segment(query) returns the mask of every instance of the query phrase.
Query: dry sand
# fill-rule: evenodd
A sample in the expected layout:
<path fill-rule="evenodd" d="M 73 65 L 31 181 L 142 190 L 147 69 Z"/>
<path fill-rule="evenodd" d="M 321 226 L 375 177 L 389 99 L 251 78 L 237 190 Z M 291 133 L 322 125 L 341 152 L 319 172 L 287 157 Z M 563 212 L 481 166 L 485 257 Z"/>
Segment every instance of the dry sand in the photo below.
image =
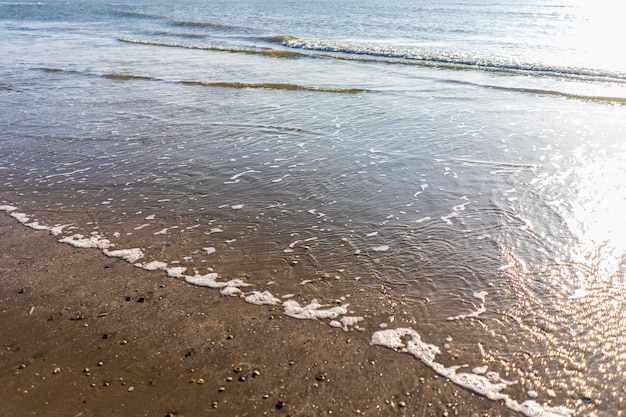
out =
<path fill-rule="evenodd" d="M 500 404 L 467 392 L 435 374 L 412 357 L 369 344 L 370 334 L 354 331 L 347 333 L 320 322 L 287 318 L 278 307 L 248 305 L 241 299 L 220 296 L 217 291 L 191 286 L 159 272 L 146 272 L 118 259 L 109 259 L 98 250 L 78 249 L 59 243 L 48 232 L 28 229 L 5 214 L 0 216 L 0 416 L 167 416 L 316 416 L 327 415 L 350 416 L 519 416 Z"/>

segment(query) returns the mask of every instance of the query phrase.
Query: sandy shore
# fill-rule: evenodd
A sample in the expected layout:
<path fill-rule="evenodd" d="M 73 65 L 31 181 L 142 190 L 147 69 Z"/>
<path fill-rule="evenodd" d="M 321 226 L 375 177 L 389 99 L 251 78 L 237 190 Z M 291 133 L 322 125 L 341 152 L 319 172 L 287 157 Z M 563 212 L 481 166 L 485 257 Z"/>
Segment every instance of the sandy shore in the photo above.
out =
<path fill-rule="evenodd" d="M 220 296 L 217 291 L 194 287 L 156 272 L 143 271 L 121 260 L 106 258 L 99 250 L 79 249 L 58 242 L 47 232 L 28 229 L 7 215 L 0 214 L 0 385 L 0 414 L 8 416 L 219 416 L 319 416 L 323 415 L 438 416 L 510 416 L 517 415 L 499 404 L 468 392 L 441 378 L 410 356 L 369 344 L 370 334 L 354 331 L 347 333 L 317 321 L 290 319 L 277 307 L 248 305 L 241 299 Z"/>

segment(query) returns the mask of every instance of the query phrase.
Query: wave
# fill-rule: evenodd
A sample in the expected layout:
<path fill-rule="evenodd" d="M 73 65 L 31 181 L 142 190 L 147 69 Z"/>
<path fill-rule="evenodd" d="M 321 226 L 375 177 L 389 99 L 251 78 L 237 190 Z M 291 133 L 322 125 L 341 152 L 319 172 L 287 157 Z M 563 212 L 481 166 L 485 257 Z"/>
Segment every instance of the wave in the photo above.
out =
<path fill-rule="evenodd" d="M 141 76 L 129 74 L 121 74 L 111 73 L 109 74 L 104 74 L 100 75 L 100 77 L 110 79 L 120 80 L 124 81 L 133 80 L 143 80 L 154 81 L 158 80 L 158 79 L 151 77 L 145 76 Z"/>
<path fill-rule="evenodd" d="M 152 33 L 157 36 L 165 36 L 178 37 L 187 38 L 200 39 L 207 38 L 207 35 L 203 34 L 186 33 L 174 32 L 164 31 L 161 31 L 157 32 Z"/>
<path fill-rule="evenodd" d="M 215 23 L 210 22 L 192 21 L 174 21 L 173 24 L 177 26 L 189 27 L 206 28 L 228 30 L 241 29 L 234 26 Z"/>
<path fill-rule="evenodd" d="M 124 17 L 142 19 L 164 19 L 164 17 L 156 15 L 145 13 L 133 11 L 126 11 L 118 10 L 114 12 L 113 13 L 119 16 Z"/>
<path fill-rule="evenodd" d="M 516 62 L 504 59 L 454 55 L 443 51 L 438 51 L 370 44 L 358 44 L 302 39 L 287 35 L 263 39 L 269 42 L 277 43 L 287 48 L 335 54 L 333 58 L 344 59 L 408 64 L 451 69 L 467 69 L 540 75 L 562 78 L 571 78 L 595 81 L 604 81 L 626 83 L 626 73 L 577 67 L 567 67 L 539 64 Z"/>
<path fill-rule="evenodd" d="M 354 94 L 369 91 L 365 89 L 355 88 L 346 88 L 324 87 L 310 86 L 286 83 L 252 83 L 230 82 L 212 82 L 190 81 L 181 81 L 178 83 L 185 85 L 194 85 L 210 87 L 219 87 L 241 89 L 263 89 L 286 90 L 312 91 L 321 92 L 346 93 Z"/>
<path fill-rule="evenodd" d="M 279 50 L 271 48 L 258 48 L 242 47 L 228 46 L 209 44 L 200 44 L 180 42 L 175 42 L 151 40 L 139 39 L 120 36 L 117 40 L 124 42 L 144 45 L 191 49 L 228 52 L 237 53 L 242 53 L 267 56 L 271 57 L 288 58 L 307 56 L 306 54 L 291 51 Z"/>
<path fill-rule="evenodd" d="M 207 87 L 216 87 L 240 89 L 261 89 L 282 90 L 305 91 L 353 94 L 370 91 L 362 88 L 351 88 L 329 87 L 312 86 L 289 83 L 255 83 L 233 82 L 226 82 L 218 81 L 214 82 L 186 80 L 180 81 L 172 81 L 182 85 L 187 85 Z M 129 81 L 133 80 L 148 81 L 172 82 L 157 78 L 148 76 L 130 74 L 116 73 L 95 74 L 88 72 L 81 72 L 73 70 L 67 70 L 56 68 L 42 67 L 37 70 L 53 73 L 59 73 L 74 74 L 86 76 L 93 76 L 120 81 Z M 4 84 L 0 82 L 0 90 Z"/>

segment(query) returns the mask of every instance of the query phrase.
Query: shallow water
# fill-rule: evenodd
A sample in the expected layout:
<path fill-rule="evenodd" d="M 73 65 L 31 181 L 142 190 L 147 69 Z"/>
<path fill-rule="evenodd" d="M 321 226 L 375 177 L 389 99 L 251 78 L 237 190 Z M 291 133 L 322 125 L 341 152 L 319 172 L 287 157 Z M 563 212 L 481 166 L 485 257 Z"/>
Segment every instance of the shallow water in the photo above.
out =
<path fill-rule="evenodd" d="M 505 2 L 399 2 L 395 4 L 266 2 L 261 7 L 253 1 L 173 4 L 155 3 L 53 2 L 0 2 L 0 28 L 4 41 L 0 77 L 0 206 L 30 227 L 64 225 L 57 238 L 78 246 L 96 246 L 145 268 L 164 269 L 171 277 L 217 288 L 232 296 L 254 296 L 247 301 L 282 303 L 288 314 L 303 318 L 323 315 L 330 324 L 371 334 L 373 342 L 404 350 L 461 386 L 497 400 L 526 415 L 618 415 L 624 407 L 625 364 L 624 323 L 626 149 L 624 143 L 626 66 L 617 40 L 621 30 L 607 9 L 572 2 L 509 4 Z M 327 307 L 313 309 L 315 299 Z M 267 289 L 273 297 L 257 297 Z"/>

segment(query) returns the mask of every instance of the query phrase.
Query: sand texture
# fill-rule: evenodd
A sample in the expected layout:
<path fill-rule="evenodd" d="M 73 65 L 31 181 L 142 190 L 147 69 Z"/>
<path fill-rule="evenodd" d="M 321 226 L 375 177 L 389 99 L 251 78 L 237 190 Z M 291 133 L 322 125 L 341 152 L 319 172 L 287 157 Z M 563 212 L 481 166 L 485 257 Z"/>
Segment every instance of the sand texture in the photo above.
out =
<path fill-rule="evenodd" d="M 30 230 L 5 214 L 0 217 L 0 415 L 11 416 L 259 416 L 263 415 L 292 416 L 352 415 L 383 416 L 517 416 L 501 405 L 468 392 L 435 374 L 412 357 L 370 344 L 371 332 L 345 332 L 314 320 L 297 320 L 285 316 L 280 307 L 254 306 L 234 297 L 223 297 L 213 290 L 191 286 L 160 271 L 145 271 L 119 259 L 106 258 L 99 250 L 74 248 L 58 242 L 47 232 Z"/>

